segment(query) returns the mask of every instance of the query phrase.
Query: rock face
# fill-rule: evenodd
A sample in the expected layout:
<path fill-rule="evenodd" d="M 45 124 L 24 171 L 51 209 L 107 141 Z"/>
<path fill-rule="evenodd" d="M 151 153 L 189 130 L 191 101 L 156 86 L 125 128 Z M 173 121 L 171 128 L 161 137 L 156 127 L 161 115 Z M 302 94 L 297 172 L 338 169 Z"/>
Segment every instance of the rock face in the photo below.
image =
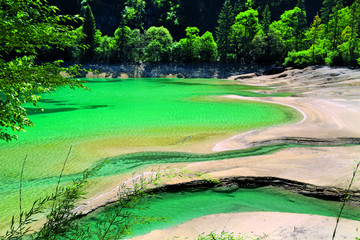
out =
<path fill-rule="evenodd" d="M 169 185 L 166 186 L 166 192 L 177 191 L 200 188 L 211 188 L 215 191 L 224 192 L 229 192 L 237 190 L 239 188 L 250 188 L 265 187 L 269 186 L 308 196 L 326 200 L 341 201 L 348 195 L 345 189 L 333 187 L 319 186 L 281 178 L 273 177 L 227 177 L 218 179 L 219 183 L 216 183 L 204 180 L 198 180 L 187 182 Z M 360 191 L 350 191 L 349 202 L 354 205 L 360 205 Z M 154 192 L 158 191 L 156 188 Z"/>
<path fill-rule="evenodd" d="M 166 77 L 171 78 L 227 78 L 233 75 L 237 75 L 246 73 L 255 72 L 261 73 L 270 67 L 266 66 L 233 64 L 222 64 L 218 63 L 210 64 L 175 64 L 171 63 L 167 64 L 162 63 L 160 64 L 130 64 L 108 65 L 95 64 L 83 65 L 83 67 L 89 69 L 96 70 L 101 74 L 91 74 L 86 77 L 101 77 L 124 78 L 162 78 Z"/>

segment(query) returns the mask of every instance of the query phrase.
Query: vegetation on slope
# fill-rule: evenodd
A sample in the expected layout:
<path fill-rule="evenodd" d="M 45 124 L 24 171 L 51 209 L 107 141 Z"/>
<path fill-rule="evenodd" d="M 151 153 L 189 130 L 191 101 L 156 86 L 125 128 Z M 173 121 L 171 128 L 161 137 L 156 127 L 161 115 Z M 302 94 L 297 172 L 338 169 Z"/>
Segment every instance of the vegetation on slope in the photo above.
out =
<path fill-rule="evenodd" d="M 70 46 L 63 54 L 67 60 L 85 62 L 120 63 L 126 62 L 139 63 L 144 62 L 153 63 L 166 62 L 189 63 L 209 62 L 242 63 L 278 63 L 290 66 L 301 67 L 317 64 L 340 65 L 358 65 L 360 60 L 359 45 L 360 22 L 360 5 L 359 0 L 352 1 L 334 0 L 314 1 L 271 1 L 237 0 L 226 0 L 221 7 L 218 1 L 208 1 L 198 0 L 194 1 L 128 0 L 116 4 L 109 1 L 84 0 L 74 5 L 78 7 L 77 11 L 72 7 L 71 12 L 80 13 L 84 19 L 83 24 L 75 31 L 85 36 L 78 39 L 78 43 L 83 43 L 89 47 L 85 50 Z M 45 50 L 41 58 L 50 59 L 59 56 L 60 52 Z M 116 22 L 117 27 L 110 32 L 103 20 L 111 18 L 107 23 Z M 110 14 L 106 18 L 99 8 Z M 118 10 L 112 13 L 113 8 Z"/>

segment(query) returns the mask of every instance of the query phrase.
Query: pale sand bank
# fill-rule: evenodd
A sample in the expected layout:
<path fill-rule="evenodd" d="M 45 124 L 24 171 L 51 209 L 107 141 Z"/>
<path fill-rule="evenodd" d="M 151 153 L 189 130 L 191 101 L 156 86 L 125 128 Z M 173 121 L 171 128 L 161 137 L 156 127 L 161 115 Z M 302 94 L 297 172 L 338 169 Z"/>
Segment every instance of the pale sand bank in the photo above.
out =
<path fill-rule="evenodd" d="M 156 230 L 142 236 L 132 238 L 132 240 L 151 240 L 196 239 L 197 236 L 203 233 L 208 233 L 212 231 L 219 233 L 223 231 L 229 232 L 246 237 L 260 238 L 266 240 L 330 240 L 332 236 L 336 221 L 336 218 L 313 215 L 285 213 L 271 212 L 245 212 L 243 213 L 222 214 L 210 215 L 194 219 L 180 225 L 163 230 Z M 353 239 L 360 234 L 356 228 L 360 226 L 360 222 L 346 219 L 342 219 L 339 224 L 337 231 L 336 239 Z"/>

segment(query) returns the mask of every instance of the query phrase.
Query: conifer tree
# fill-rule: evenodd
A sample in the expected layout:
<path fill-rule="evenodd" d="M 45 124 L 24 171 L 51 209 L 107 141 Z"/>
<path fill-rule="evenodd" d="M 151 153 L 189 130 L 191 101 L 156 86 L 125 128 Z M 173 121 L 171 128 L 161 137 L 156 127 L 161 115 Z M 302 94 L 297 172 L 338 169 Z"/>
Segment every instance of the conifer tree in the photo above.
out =
<path fill-rule="evenodd" d="M 305 11 L 305 7 L 304 0 L 298 0 L 297 5 L 296 6 Z"/>
<path fill-rule="evenodd" d="M 316 58 L 316 51 L 315 51 L 318 40 L 319 39 L 321 30 L 322 30 L 321 19 L 318 14 L 314 17 L 313 23 L 310 26 L 310 28 L 308 32 L 308 34 L 310 38 L 311 44 L 311 48 L 312 64 L 316 64 L 317 63 Z"/>
<path fill-rule="evenodd" d="M 247 1 L 241 0 L 236 0 L 233 5 L 233 9 L 234 15 L 235 16 L 241 12 L 245 11 L 248 8 L 246 7 Z"/>
<path fill-rule="evenodd" d="M 116 61 L 125 62 L 129 60 L 129 52 L 130 54 L 129 48 L 128 48 L 131 36 L 131 29 L 127 26 L 122 25 L 115 31 L 114 35 L 115 45 L 115 53 L 114 60 Z"/>
<path fill-rule="evenodd" d="M 335 0 L 324 0 L 320 11 L 320 16 L 321 18 L 323 23 L 326 24 L 325 32 L 327 33 L 328 31 L 328 25 L 330 20 L 330 16 L 332 12 L 332 10 L 335 5 Z"/>
<path fill-rule="evenodd" d="M 267 35 L 268 35 L 269 31 L 269 27 L 271 23 L 271 13 L 269 7 L 269 6 L 267 3 L 264 10 L 262 13 L 262 17 L 263 17 L 262 21 L 262 25 L 264 33 Z"/>
<path fill-rule="evenodd" d="M 295 24 L 294 28 L 295 40 L 295 50 L 299 51 L 303 47 L 302 44 L 302 40 L 304 39 L 304 35 L 307 27 L 306 12 L 305 6 L 304 4 L 304 0 L 298 0 L 297 7 L 301 9 L 301 11 L 295 13 Z"/>
<path fill-rule="evenodd" d="M 349 50 L 350 64 L 354 64 L 356 59 L 355 58 L 355 52 L 359 47 L 359 40 L 357 37 L 359 36 L 360 8 L 360 0 L 355 0 L 353 4 L 352 4 L 350 8 L 351 14 L 351 31 L 349 43 Z"/>
<path fill-rule="evenodd" d="M 221 63 L 222 62 L 226 62 L 227 54 L 231 51 L 230 42 L 230 31 L 231 27 L 234 23 L 235 18 L 232 5 L 231 4 L 229 0 L 226 0 L 222 8 L 218 18 L 218 25 L 216 29 L 216 34 L 219 53 Z"/>
<path fill-rule="evenodd" d="M 336 4 L 332 9 L 332 13 L 330 16 L 330 20 L 328 21 L 332 23 L 330 24 L 328 24 L 328 32 L 326 33 L 330 33 L 331 37 L 331 43 L 333 52 L 336 48 L 338 44 L 339 30 L 339 10 L 343 8 L 343 5 L 341 0 L 336 0 Z"/>
<path fill-rule="evenodd" d="M 90 6 L 88 4 L 85 9 L 84 16 L 83 29 L 83 33 L 85 34 L 84 38 L 84 42 L 88 47 L 89 48 L 85 49 L 81 60 L 85 62 L 91 61 L 94 55 L 95 45 L 95 37 L 96 31 L 95 20 Z"/>

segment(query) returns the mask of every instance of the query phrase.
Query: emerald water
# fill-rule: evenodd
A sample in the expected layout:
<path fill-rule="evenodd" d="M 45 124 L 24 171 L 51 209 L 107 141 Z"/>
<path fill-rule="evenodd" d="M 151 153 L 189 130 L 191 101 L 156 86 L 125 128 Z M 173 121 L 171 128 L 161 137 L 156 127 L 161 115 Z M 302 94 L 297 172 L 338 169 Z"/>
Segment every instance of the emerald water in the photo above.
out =
<path fill-rule="evenodd" d="M 92 91 L 62 89 L 57 92 L 43 96 L 40 104 L 44 111 L 28 106 L 29 116 L 36 126 L 19 135 L 19 140 L 8 143 L 0 142 L 0 195 L 3 199 L 0 203 L 0 227 L 5 226 L 9 216 L 17 212 L 18 204 L 18 187 L 20 171 L 24 157 L 28 155 L 25 166 L 23 200 L 25 204 L 29 204 L 42 193 L 54 190 L 57 179 L 70 146 L 74 146 L 65 170 L 63 181 L 69 181 L 78 174 L 101 159 L 113 157 L 130 152 L 169 149 L 176 151 L 177 147 L 187 147 L 203 141 L 260 127 L 266 127 L 298 120 L 301 115 L 292 108 L 274 104 L 215 98 L 220 95 L 234 94 L 244 96 L 269 96 L 258 92 L 266 88 L 236 85 L 228 81 L 204 79 L 86 79 L 86 86 Z M 116 175 L 128 170 L 120 165 L 127 161 L 123 159 L 118 162 L 118 170 L 104 171 L 102 176 Z M 155 163 L 140 157 L 135 165 L 128 168 L 132 170 L 140 164 Z M 196 156 L 186 155 L 186 162 L 200 160 Z M 185 162 L 184 158 L 173 158 L 173 162 Z M 164 162 L 171 161 L 167 158 L 160 158 Z M 162 154 L 154 152 L 156 157 Z M 283 97 L 288 94 L 278 94 Z"/>
<path fill-rule="evenodd" d="M 211 190 L 199 190 L 161 193 L 158 198 L 152 198 L 149 202 L 148 209 L 134 211 L 134 213 L 144 216 L 159 217 L 164 217 L 168 222 L 153 222 L 149 224 L 135 225 L 133 235 L 142 235 L 156 229 L 163 229 L 183 223 L 191 219 L 211 214 L 225 213 L 265 211 L 270 212 L 284 212 L 313 214 L 336 217 L 340 208 L 340 203 L 336 203 L 312 198 L 269 187 L 262 188 L 246 189 L 241 189 L 231 192 L 218 192 Z M 108 217 L 116 208 L 109 208 L 106 212 L 102 210 L 92 213 L 83 220 L 83 226 L 91 226 L 91 230 L 95 231 L 96 223 L 102 220 L 108 213 Z M 351 219 L 358 220 L 360 215 L 360 209 L 347 206 L 344 211 L 343 217 Z M 329 224 L 335 224 L 335 219 L 334 222 Z"/>

